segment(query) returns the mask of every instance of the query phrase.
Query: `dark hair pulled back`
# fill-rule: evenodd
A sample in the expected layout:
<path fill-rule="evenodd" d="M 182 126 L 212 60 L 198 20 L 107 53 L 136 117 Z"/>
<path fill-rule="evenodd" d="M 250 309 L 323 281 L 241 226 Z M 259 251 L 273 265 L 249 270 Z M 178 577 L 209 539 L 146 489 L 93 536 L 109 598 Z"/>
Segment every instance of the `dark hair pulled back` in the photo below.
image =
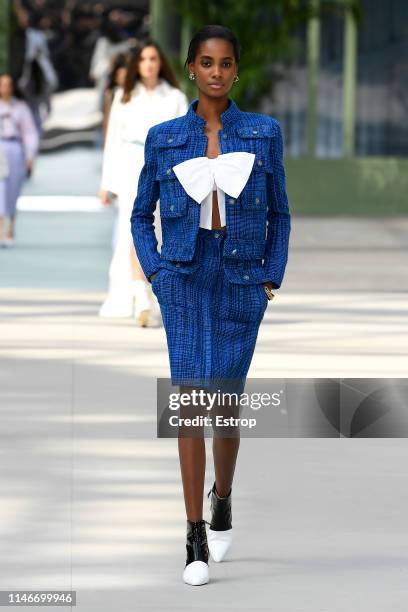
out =
<path fill-rule="evenodd" d="M 187 58 L 184 64 L 185 68 L 188 64 L 194 62 L 201 44 L 211 38 L 221 38 L 231 43 L 233 47 L 233 51 L 235 60 L 238 64 L 240 60 L 241 49 L 240 48 L 240 44 L 235 34 L 227 27 L 220 25 L 205 25 L 203 28 L 196 32 L 190 42 L 187 54 Z"/>

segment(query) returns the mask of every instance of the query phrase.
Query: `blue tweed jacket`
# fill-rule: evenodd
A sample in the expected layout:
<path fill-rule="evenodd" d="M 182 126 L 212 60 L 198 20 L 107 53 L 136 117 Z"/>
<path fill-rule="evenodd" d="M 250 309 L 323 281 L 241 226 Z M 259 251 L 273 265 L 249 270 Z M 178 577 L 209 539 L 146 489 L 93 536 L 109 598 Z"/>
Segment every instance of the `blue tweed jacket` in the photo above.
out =
<path fill-rule="evenodd" d="M 229 106 L 221 115 L 222 129 L 218 130 L 221 153 L 244 151 L 255 154 L 255 161 L 247 183 L 237 199 L 225 194 L 227 236 L 224 243 L 223 258 L 225 272 L 230 283 L 253 284 L 271 281 L 275 288 L 279 288 L 283 278 L 288 256 L 288 246 L 291 223 L 285 184 L 285 175 L 283 163 L 283 141 L 280 126 L 276 119 L 266 115 L 241 111 L 233 100 L 229 98 Z M 187 112 L 184 116 L 162 122 L 150 128 L 145 144 L 145 162 L 139 178 L 138 188 L 130 220 L 133 239 L 137 255 L 147 279 L 162 267 L 184 273 L 192 272 L 199 264 L 195 259 L 195 247 L 200 218 L 200 205 L 188 195 L 177 178 L 172 167 L 185 160 L 206 155 L 207 137 L 203 129 L 207 121 L 195 113 L 199 99 L 195 99 L 190 104 Z M 159 198 L 162 230 L 162 245 L 160 255 L 154 229 L 154 211 Z"/>

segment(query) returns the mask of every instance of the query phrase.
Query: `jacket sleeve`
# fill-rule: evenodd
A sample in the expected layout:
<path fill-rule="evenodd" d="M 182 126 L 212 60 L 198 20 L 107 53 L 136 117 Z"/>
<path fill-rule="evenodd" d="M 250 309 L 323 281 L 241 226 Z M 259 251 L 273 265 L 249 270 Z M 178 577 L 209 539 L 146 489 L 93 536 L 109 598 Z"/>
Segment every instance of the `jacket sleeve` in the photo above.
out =
<path fill-rule="evenodd" d="M 143 271 L 148 281 L 150 282 L 150 276 L 160 268 L 161 260 L 157 248 L 158 244 L 154 229 L 154 213 L 160 192 L 159 182 L 156 180 L 157 166 L 157 162 L 156 151 L 153 145 L 154 137 L 153 132 L 153 128 L 150 128 L 147 134 L 144 150 L 144 164 L 139 177 L 136 197 L 134 201 L 132 213 L 130 219 L 132 236 L 137 256 Z"/>
<path fill-rule="evenodd" d="M 286 180 L 283 162 L 283 142 L 282 133 L 279 122 L 274 118 L 276 134 L 271 140 L 272 172 L 267 172 L 267 222 L 267 240 L 264 261 L 264 282 L 271 281 L 275 288 L 279 288 L 282 282 L 288 257 L 288 248 L 291 225 L 291 220 L 286 189 Z"/>

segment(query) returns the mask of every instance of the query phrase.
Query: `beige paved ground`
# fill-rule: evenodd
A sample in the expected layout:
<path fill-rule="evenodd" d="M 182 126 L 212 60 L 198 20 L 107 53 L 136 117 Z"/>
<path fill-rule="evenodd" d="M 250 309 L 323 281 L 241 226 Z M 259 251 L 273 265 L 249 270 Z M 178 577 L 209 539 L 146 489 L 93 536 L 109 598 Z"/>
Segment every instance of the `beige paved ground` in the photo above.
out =
<path fill-rule="evenodd" d="M 104 294 L 105 264 L 109 257 L 109 224 L 106 216 L 50 218 L 54 229 L 51 234 L 43 217 L 21 219 L 21 246 L 13 252 L 1 253 L 0 324 L 0 369 L 2 494 L 0 509 L 1 557 L 0 588 L 76 588 L 79 610 L 111 610 L 224 609 L 296 611 L 405 611 L 408 599 L 407 472 L 407 440 L 293 439 L 242 439 L 234 487 L 234 523 L 236 538 L 229 562 L 211 565 L 211 584 L 194 589 L 183 584 L 185 518 L 175 440 L 155 439 L 155 377 L 168 375 L 164 329 L 139 330 L 129 321 L 107 322 L 95 316 Z M 297 220 L 291 265 L 288 269 L 287 287 L 268 308 L 250 373 L 252 377 L 406 377 L 408 348 L 406 255 L 401 222 L 369 222 L 366 239 L 359 243 L 367 275 L 355 264 L 357 246 L 339 249 L 344 236 L 354 235 L 353 222 L 330 223 L 335 243 L 316 246 L 319 236 L 326 236 L 327 221 Z M 211 444 L 208 439 L 207 490 L 212 482 Z M 36 269 L 39 260 L 48 264 L 47 272 Z"/>

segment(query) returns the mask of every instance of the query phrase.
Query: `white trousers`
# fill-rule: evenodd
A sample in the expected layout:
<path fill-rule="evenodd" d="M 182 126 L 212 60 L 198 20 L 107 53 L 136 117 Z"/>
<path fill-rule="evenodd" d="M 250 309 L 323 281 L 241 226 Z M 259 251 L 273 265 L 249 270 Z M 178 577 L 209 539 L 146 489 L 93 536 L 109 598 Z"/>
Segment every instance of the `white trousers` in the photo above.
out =
<path fill-rule="evenodd" d="M 113 254 L 109 269 L 109 289 L 107 299 L 125 303 L 132 302 L 132 282 L 131 251 L 134 247 L 131 231 L 130 219 L 137 190 L 140 173 L 144 164 L 144 146 L 136 143 L 126 143 L 123 147 L 123 153 L 121 161 L 121 177 L 117 202 L 118 209 L 117 214 Z M 154 222 L 156 237 L 161 247 L 161 231 L 159 206 L 156 207 Z"/>

